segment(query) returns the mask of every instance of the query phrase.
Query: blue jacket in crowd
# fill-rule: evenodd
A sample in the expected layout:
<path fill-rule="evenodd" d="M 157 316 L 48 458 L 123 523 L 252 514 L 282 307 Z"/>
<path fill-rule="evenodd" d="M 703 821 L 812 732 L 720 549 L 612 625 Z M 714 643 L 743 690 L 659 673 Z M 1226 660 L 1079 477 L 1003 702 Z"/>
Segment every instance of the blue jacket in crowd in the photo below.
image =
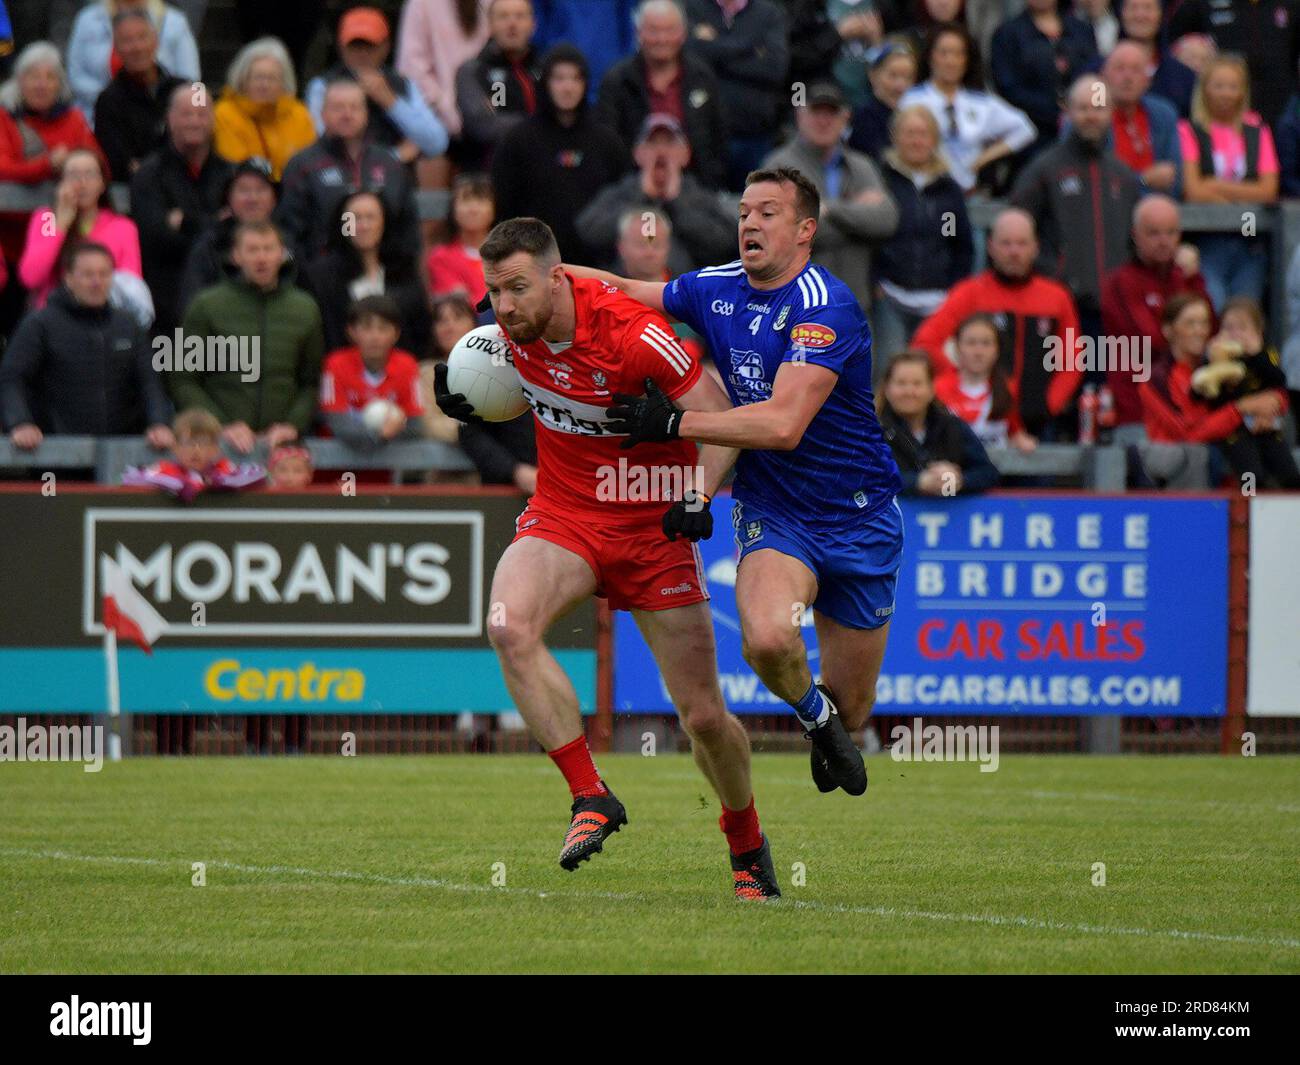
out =
<path fill-rule="evenodd" d="M 1090 25 L 1065 13 L 1061 13 L 1062 36 L 1055 42 L 1050 41 L 1034 24 L 1029 12 L 1025 11 L 1001 25 L 994 34 L 991 50 L 991 73 L 998 93 L 1014 106 L 1025 112 L 1039 130 L 1041 140 L 1054 140 L 1059 132 L 1060 101 L 1073 81 L 1091 68 L 1098 58 L 1095 36 Z M 1063 54 L 1067 61 L 1064 72 L 1057 68 L 1057 54 Z"/>
<path fill-rule="evenodd" d="M 919 190 L 911 177 L 891 165 L 892 151 L 885 152 L 882 173 L 886 186 L 898 209 L 899 223 L 893 235 L 878 247 L 874 261 L 876 277 L 910 290 L 947 290 L 971 273 L 973 262 L 973 237 L 962 188 L 946 171 L 935 177 Z M 954 225 L 945 225 L 945 220 L 950 214 Z"/>

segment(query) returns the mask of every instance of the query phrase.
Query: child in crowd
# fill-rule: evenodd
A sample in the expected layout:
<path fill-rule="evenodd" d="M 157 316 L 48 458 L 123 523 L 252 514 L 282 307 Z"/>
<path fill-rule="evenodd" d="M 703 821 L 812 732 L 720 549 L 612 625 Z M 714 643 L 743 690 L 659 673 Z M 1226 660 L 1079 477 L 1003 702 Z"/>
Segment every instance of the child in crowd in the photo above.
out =
<path fill-rule="evenodd" d="M 935 399 L 934 372 L 929 356 L 922 350 L 908 349 L 894 356 L 887 365 L 876 403 L 882 430 L 899 467 L 905 496 L 925 495 L 948 496 L 982 492 L 997 485 L 998 473 L 971 427 Z"/>
<path fill-rule="evenodd" d="M 311 484 L 314 476 L 314 467 L 311 455 L 307 448 L 297 444 L 279 446 L 273 450 L 268 461 L 268 488 L 273 490 L 290 491 L 303 489 Z"/>
<path fill-rule="evenodd" d="M 964 319 L 958 327 L 955 336 L 956 371 L 945 374 L 934 383 L 936 398 L 969 425 L 985 448 L 1003 448 L 1010 445 L 1027 454 L 1036 448 L 1039 440 L 1024 430 L 1020 422 L 1015 396 L 999 363 L 999 335 L 992 316 L 978 312 Z"/>
<path fill-rule="evenodd" d="M 1265 345 L 1266 323 L 1259 304 L 1249 297 L 1236 297 L 1225 303 L 1220 320 L 1220 334 L 1210 341 L 1210 348 L 1226 346 L 1232 358 L 1244 366 L 1244 376 L 1234 384 L 1225 384 L 1208 403 L 1216 408 L 1250 395 L 1275 391 L 1280 401 L 1286 390 L 1286 380 L 1277 351 Z M 1300 488 L 1300 473 L 1283 434 L 1286 409 L 1283 405 L 1276 416 L 1243 415 L 1242 426 L 1218 444 L 1236 474 L 1254 473 L 1261 487 Z"/>
<path fill-rule="evenodd" d="M 414 356 L 395 347 L 401 328 L 401 311 L 395 301 L 387 295 L 366 296 L 349 306 L 346 329 L 353 346 L 334 351 L 325 358 L 321 379 L 321 415 L 331 434 L 355 448 L 368 451 L 396 439 L 415 439 L 421 435 L 424 411 L 419 389 L 419 368 Z M 380 420 L 374 420 L 377 400 L 388 404 L 387 414 Z"/>
<path fill-rule="evenodd" d="M 180 413 L 172 424 L 175 441 L 172 460 L 163 460 L 146 467 L 131 467 L 123 475 L 123 485 L 155 487 L 175 495 L 183 502 L 190 502 L 200 493 L 207 490 L 237 490 L 258 485 L 266 478 L 262 467 L 251 464 L 235 464 L 223 456 L 220 449 L 221 427 L 219 420 L 210 412 L 201 408 L 190 408 Z"/>

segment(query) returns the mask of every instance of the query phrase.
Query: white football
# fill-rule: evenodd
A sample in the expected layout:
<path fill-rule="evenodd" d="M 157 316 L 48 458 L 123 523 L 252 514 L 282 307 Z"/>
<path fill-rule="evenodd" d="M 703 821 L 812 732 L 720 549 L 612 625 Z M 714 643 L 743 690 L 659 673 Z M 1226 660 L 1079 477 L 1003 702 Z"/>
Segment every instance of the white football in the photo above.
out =
<path fill-rule="evenodd" d="M 479 417 L 488 422 L 509 421 L 529 408 L 514 364 L 512 350 L 501 327 L 495 323 L 470 330 L 456 343 L 449 354 L 447 381 L 449 391 L 463 395 Z"/>
<path fill-rule="evenodd" d="M 379 433 L 393 411 L 398 410 L 395 404 L 385 398 L 377 398 L 370 401 L 362 410 L 362 420 L 364 425 L 373 432 Z"/>

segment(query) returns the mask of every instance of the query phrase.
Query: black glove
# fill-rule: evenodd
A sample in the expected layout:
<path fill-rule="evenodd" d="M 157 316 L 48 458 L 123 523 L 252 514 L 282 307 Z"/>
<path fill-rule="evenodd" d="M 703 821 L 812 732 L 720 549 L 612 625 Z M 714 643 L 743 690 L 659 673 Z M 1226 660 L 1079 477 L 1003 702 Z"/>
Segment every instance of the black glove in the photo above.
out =
<path fill-rule="evenodd" d="M 642 442 L 662 442 L 678 438 L 683 411 L 659 388 L 652 378 L 646 377 L 645 382 L 645 397 L 615 394 L 615 404 L 607 408 L 610 418 L 609 429 L 616 434 L 628 433 L 628 439 L 622 443 L 621 449 L 629 449 Z"/>
<path fill-rule="evenodd" d="M 710 539 L 713 531 L 713 520 L 710 510 L 711 498 L 706 494 L 692 489 L 684 492 L 684 499 L 675 502 L 663 516 L 662 527 L 668 541 L 675 541 L 678 535 L 691 542 Z"/>
<path fill-rule="evenodd" d="M 449 392 L 447 383 L 448 371 L 447 364 L 439 362 L 434 367 L 435 385 L 435 399 L 438 407 L 444 414 L 463 423 L 482 424 L 482 419 L 475 414 L 473 406 L 467 402 L 463 394 Z"/>

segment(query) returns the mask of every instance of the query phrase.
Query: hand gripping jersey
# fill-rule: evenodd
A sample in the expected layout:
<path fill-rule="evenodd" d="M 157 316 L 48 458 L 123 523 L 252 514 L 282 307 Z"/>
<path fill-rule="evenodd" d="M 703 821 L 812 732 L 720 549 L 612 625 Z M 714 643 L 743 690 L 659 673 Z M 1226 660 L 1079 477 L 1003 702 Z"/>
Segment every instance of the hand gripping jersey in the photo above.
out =
<path fill-rule="evenodd" d="M 664 289 L 664 309 L 705 337 L 732 400 L 737 406 L 770 399 L 777 370 L 786 362 L 800 362 L 827 367 L 839 376 L 834 388 L 809 425 L 798 447 L 791 451 L 743 450 L 738 461 L 733 493 L 740 502 L 752 502 L 808 523 L 837 524 L 869 517 L 888 505 L 902 486 L 896 465 L 877 421 L 871 384 L 871 336 L 864 314 L 846 285 L 822 268 L 809 264 L 782 289 L 753 289 L 739 261 L 682 275 Z"/>
<path fill-rule="evenodd" d="M 624 436 L 610 433 L 607 409 L 616 393 L 644 394 L 646 377 L 651 377 L 668 396 L 678 398 L 694 386 L 702 373 L 700 364 L 685 352 L 662 316 L 599 280 L 570 277 L 576 309 L 576 333 L 570 345 L 551 345 L 542 339 L 523 345 L 512 342 L 515 365 L 536 421 L 538 464 L 537 501 L 604 521 L 652 521 L 656 530 L 668 500 L 676 498 L 699 460 L 696 444 L 681 440 L 620 449 Z"/>

